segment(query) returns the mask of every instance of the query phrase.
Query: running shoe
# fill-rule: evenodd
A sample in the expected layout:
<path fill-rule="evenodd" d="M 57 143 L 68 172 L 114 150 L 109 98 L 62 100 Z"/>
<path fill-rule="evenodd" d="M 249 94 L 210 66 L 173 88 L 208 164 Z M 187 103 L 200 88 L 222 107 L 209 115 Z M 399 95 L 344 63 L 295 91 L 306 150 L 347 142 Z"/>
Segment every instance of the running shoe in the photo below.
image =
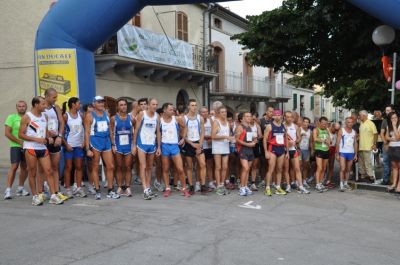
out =
<path fill-rule="evenodd" d="M 253 191 L 258 191 L 258 189 L 256 185 L 255 184 L 254 182 L 252 185 L 251 183 L 250 190 Z"/>
<path fill-rule="evenodd" d="M 290 185 L 291 188 L 293 189 L 297 189 L 298 187 L 297 183 L 296 182 L 292 182 Z"/>
<path fill-rule="evenodd" d="M 259 183 L 258 188 L 260 189 L 264 189 L 265 187 L 265 180 L 263 180 Z"/>
<path fill-rule="evenodd" d="M 101 192 L 96 192 L 95 197 L 96 200 L 101 200 Z"/>
<path fill-rule="evenodd" d="M 140 176 L 136 176 L 134 179 L 134 181 L 133 181 L 135 185 L 142 185 L 142 183 L 139 177 Z"/>
<path fill-rule="evenodd" d="M 191 196 L 191 195 L 187 189 L 184 189 L 182 193 L 182 195 L 186 198 L 192 197 Z"/>
<path fill-rule="evenodd" d="M 46 193 L 41 193 L 37 195 L 40 199 L 42 202 L 42 203 L 50 198 L 49 197 Z"/>
<path fill-rule="evenodd" d="M 200 192 L 201 191 L 201 187 L 200 182 L 196 182 L 195 184 L 195 188 L 194 191 L 196 192 Z"/>
<path fill-rule="evenodd" d="M 327 192 L 328 190 L 328 188 L 327 188 L 322 184 L 321 183 L 321 187 L 324 192 Z"/>
<path fill-rule="evenodd" d="M 4 198 L 4 200 L 7 200 L 12 199 L 11 188 L 7 188 L 5 191 Z"/>
<path fill-rule="evenodd" d="M 215 190 L 217 188 L 214 183 L 213 181 L 210 181 L 208 185 L 209 188 L 213 190 Z"/>
<path fill-rule="evenodd" d="M 265 193 L 263 193 L 267 196 L 272 196 L 272 193 L 270 188 L 268 186 L 265 190 Z"/>
<path fill-rule="evenodd" d="M 286 186 L 285 192 L 286 190 L 286 193 L 291 193 L 291 186 L 292 185 L 288 184 Z"/>
<path fill-rule="evenodd" d="M 177 191 L 181 191 L 182 189 L 182 185 L 180 181 L 178 181 L 176 188 Z"/>
<path fill-rule="evenodd" d="M 200 190 L 200 191 L 202 195 L 206 195 L 209 191 L 209 188 L 206 187 L 206 185 L 201 185 Z"/>
<path fill-rule="evenodd" d="M 314 181 L 315 177 L 316 176 L 311 176 L 305 181 L 310 184 L 311 183 Z"/>
<path fill-rule="evenodd" d="M 247 195 L 253 195 L 253 192 L 251 190 L 251 188 L 250 190 L 247 186 L 243 187 L 245 188 L 246 194 Z"/>
<path fill-rule="evenodd" d="M 82 187 L 78 187 L 75 191 L 74 195 L 77 197 L 83 198 L 88 196 L 87 195 L 86 193 L 85 193 L 83 188 Z"/>
<path fill-rule="evenodd" d="M 275 194 L 280 195 L 286 195 L 287 194 L 280 186 L 276 186 Z"/>
<path fill-rule="evenodd" d="M 125 193 L 126 196 L 128 197 L 132 197 L 132 192 L 130 187 L 127 187 Z"/>
<path fill-rule="evenodd" d="M 216 194 L 218 195 L 222 195 L 220 196 L 225 195 L 226 195 L 225 190 L 223 186 L 218 187 L 216 189 Z"/>
<path fill-rule="evenodd" d="M 73 182 L 75 183 L 71 186 L 73 194 L 75 194 L 76 191 L 78 187 L 77 188 L 77 183 Z"/>
<path fill-rule="evenodd" d="M 226 189 L 231 190 L 235 190 L 236 188 L 235 184 L 229 182 L 225 184 Z"/>
<path fill-rule="evenodd" d="M 239 190 L 239 195 L 242 196 L 247 196 L 247 193 L 245 187 L 241 187 Z"/>
<path fill-rule="evenodd" d="M 94 187 L 93 186 L 89 184 L 88 191 L 89 194 L 92 195 L 96 195 L 96 191 Z"/>
<path fill-rule="evenodd" d="M 298 193 L 303 194 L 310 194 L 310 191 L 305 188 L 306 187 L 300 186 L 298 192 Z"/>
<path fill-rule="evenodd" d="M 124 195 L 124 192 L 122 188 L 120 186 L 119 188 L 118 186 L 117 191 L 116 193 L 120 196 Z"/>
<path fill-rule="evenodd" d="M 166 198 L 170 196 L 171 192 L 171 190 L 170 189 L 166 189 L 163 194 L 164 198 L 165 196 Z"/>
<path fill-rule="evenodd" d="M 19 186 L 16 191 L 16 195 L 19 196 L 28 196 L 31 194 L 27 191 L 26 191 L 24 187 L 21 187 Z"/>
<path fill-rule="evenodd" d="M 164 192 L 162 191 L 164 190 L 160 182 L 156 181 L 158 180 L 156 178 L 153 183 L 153 187 L 160 192 Z"/>
<path fill-rule="evenodd" d="M 152 198 L 146 190 L 143 194 L 143 199 L 146 200 L 151 200 Z"/>
<path fill-rule="evenodd" d="M 352 189 L 352 187 L 347 184 L 344 184 L 344 188 L 349 191 L 353 190 Z"/>
<path fill-rule="evenodd" d="M 344 185 L 340 185 L 339 189 L 337 190 L 341 192 L 345 192 L 346 190 L 344 187 Z"/>
<path fill-rule="evenodd" d="M 59 191 L 56 195 L 60 200 L 65 201 L 69 199 L 70 198 L 64 195 L 60 192 Z"/>
<path fill-rule="evenodd" d="M 50 204 L 54 204 L 57 205 L 62 204 L 65 202 L 57 195 L 59 194 L 61 193 L 59 193 L 57 194 L 52 194 L 49 201 Z"/>
<path fill-rule="evenodd" d="M 37 206 L 42 205 L 43 203 L 43 202 L 39 196 L 38 195 L 34 195 L 32 198 L 32 205 Z"/>
<path fill-rule="evenodd" d="M 65 196 L 69 198 L 68 199 L 74 198 L 73 197 L 73 193 L 71 189 L 67 189 L 65 193 Z"/>
<path fill-rule="evenodd" d="M 50 189 L 48 185 L 47 181 L 44 181 L 43 187 L 45 192 L 47 192 L 48 193 Z"/>
<path fill-rule="evenodd" d="M 310 187 L 306 180 L 303 180 L 303 186 L 308 189 L 310 188 Z"/>
<path fill-rule="evenodd" d="M 148 191 L 149 190 L 148 192 L 150 197 L 153 198 L 155 198 L 159 195 L 156 193 L 154 193 L 149 187 Z"/>
<path fill-rule="evenodd" d="M 120 195 L 116 193 L 113 191 L 109 191 L 108 195 L 107 193 L 107 198 L 112 199 L 120 199 Z"/>
<path fill-rule="evenodd" d="M 324 191 L 322 187 L 322 184 L 317 184 L 315 188 L 318 193 L 323 193 Z"/>

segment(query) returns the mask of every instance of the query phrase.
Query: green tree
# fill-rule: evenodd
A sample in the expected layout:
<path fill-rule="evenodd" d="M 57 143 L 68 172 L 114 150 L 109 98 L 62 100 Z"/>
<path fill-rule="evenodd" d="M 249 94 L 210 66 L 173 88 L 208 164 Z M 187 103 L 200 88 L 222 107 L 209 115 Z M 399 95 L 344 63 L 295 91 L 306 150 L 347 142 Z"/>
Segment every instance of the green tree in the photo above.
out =
<path fill-rule="evenodd" d="M 249 24 L 248 31 L 231 37 L 250 50 L 248 55 L 253 65 L 268 67 L 278 70 L 282 69 L 299 75 L 288 81 L 292 84 L 299 87 L 312 87 L 318 84 L 324 88 L 324 95 L 328 97 L 332 96 L 334 104 L 348 108 L 373 110 L 382 109 L 384 105 L 390 102 L 390 84 L 385 81 L 380 60 L 382 52 L 371 40 L 371 36 L 374 29 L 383 23 L 344 0 L 285 0 L 281 7 L 270 11 L 266 11 L 258 16 L 248 16 Z M 386 48 L 386 53 L 390 55 L 394 49 L 399 51 L 400 43 L 397 39 L 391 46 Z"/>

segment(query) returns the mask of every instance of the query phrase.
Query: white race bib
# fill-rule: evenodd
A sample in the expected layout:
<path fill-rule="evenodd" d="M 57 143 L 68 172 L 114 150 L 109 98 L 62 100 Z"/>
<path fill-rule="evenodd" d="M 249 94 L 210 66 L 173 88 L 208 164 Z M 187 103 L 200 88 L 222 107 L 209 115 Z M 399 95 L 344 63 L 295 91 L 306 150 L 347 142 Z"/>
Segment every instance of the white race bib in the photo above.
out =
<path fill-rule="evenodd" d="M 207 136 L 211 136 L 211 127 L 205 127 L 205 135 Z"/>
<path fill-rule="evenodd" d="M 248 142 L 252 142 L 253 140 L 253 134 L 254 136 L 253 132 L 247 132 L 246 135 L 246 141 Z"/>
<path fill-rule="evenodd" d="M 125 135 L 119 135 L 119 144 L 122 145 L 129 145 L 129 135 L 123 134 Z"/>
<path fill-rule="evenodd" d="M 48 130 L 52 132 L 57 131 L 57 129 L 58 129 L 56 125 L 57 125 L 55 120 L 48 120 Z"/>
<path fill-rule="evenodd" d="M 200 136 L 199 135 L 199 131 L 198 133 L 197 127 L 193 127 L 195 128 L 191 128 L 189 131 L 189 140 L 193 140 L 195 141 L 199 140 Z"/>
<path fill-rule="evenodd" d="M 108 126 L 107 121 L 98 121 L 97 124 L 97 131 L 100 132 L 106 132 L 108 130 Z"/>
<path fill-rule="evenodd" d="M 175 129 L 171 128 L 168 128 L 164 131 L 165 139 L 165 140 L 169 142 L 169 141 L 173 141 L 174 139 L 174 134 L 173 130 Z"/>
<path fill-rule="evenodd" d="M 283 145 L 284 143 L 284 134 L 280 133 L 278 134 L 276 134 L 276 143 L 280 145 Z"/>
<path fill-rule="evenodd" d="M 150 132 L 145 130 L 144 129 L 143 134 L 142 144 L 147 145 L 154 145 L 155 143 L 155 134 L 152 132 Z"/>
<path fill-rule="evenodd" d="M 71 133 L 73 134 L 77 134 L 81 133 L 82 129 L 83 126 L 81 125 L 72 125 L 71 128 Z"/>
<path fill-rule="evenodd" d="M 46 134 L 45 130 L 39 130 L 37 133 L 37 137 L 40 138 L 46 138 L 46 135 L 44 134 Z"/>
<path fill-rule="evenodd" d="M 309 141 L 308 139 L 304 137 L 304 139 L 303 137 L 300 143 L 300 148 L 303 150 L 307 150 L 309 147 Z"/>
<path fill-rule="evenodd" d="M 354 145 L 354 141 L 353 137 L 345 137 L 345 146 L 348 147 L 352 147 Z"/>

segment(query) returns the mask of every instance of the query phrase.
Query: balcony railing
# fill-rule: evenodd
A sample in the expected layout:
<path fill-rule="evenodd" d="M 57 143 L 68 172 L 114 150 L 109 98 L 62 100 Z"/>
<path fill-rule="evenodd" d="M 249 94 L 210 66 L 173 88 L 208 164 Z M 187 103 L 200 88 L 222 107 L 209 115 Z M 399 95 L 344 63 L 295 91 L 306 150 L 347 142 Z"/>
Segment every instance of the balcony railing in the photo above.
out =
<path fill-rule="evenodd" d="M 251 77 L 243 76 L 243 74 L 229 71 L 226 71 L 224 75 L 221 75 L 217 78 L 213 80 L 211 88 L 211 93 L 219 94 L 217 93 L 225 94 L 227 93 L 240 95 L 238 94 L 254 96 L 270 97 L 271 95 L 270 91 L 271 91 L 272 82 L 267 78 L 255 77 Z"/>
<path fill-rule="evenodd" d="M 211 72 L 215 72 L 215 59 L 213 55 L 210 55 L 210 50 L 203 47 L 203 46 L 191 44 L 193 51 L 193 65 L 195 70 L 205 70 Z M 100 55 L 109 54 L 118 55 L 118 44 L 117 37 L 118 36 L 114 35 L 100 47 L 95 51 L 95 55 Z M 205 55 L 205 60 L 202 59 Z"/>

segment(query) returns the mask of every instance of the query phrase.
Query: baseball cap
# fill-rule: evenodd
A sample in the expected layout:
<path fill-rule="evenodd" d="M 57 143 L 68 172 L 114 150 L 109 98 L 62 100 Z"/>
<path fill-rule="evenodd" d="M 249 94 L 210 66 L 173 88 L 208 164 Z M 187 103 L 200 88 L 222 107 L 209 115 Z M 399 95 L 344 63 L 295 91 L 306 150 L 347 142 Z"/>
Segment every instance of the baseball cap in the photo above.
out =
<path fill-rule="evenodd" d="M 98 95 L 93 98 L 93 102 L 98 101 L 104 101 L 104 97 L 99 95 Z"/>

